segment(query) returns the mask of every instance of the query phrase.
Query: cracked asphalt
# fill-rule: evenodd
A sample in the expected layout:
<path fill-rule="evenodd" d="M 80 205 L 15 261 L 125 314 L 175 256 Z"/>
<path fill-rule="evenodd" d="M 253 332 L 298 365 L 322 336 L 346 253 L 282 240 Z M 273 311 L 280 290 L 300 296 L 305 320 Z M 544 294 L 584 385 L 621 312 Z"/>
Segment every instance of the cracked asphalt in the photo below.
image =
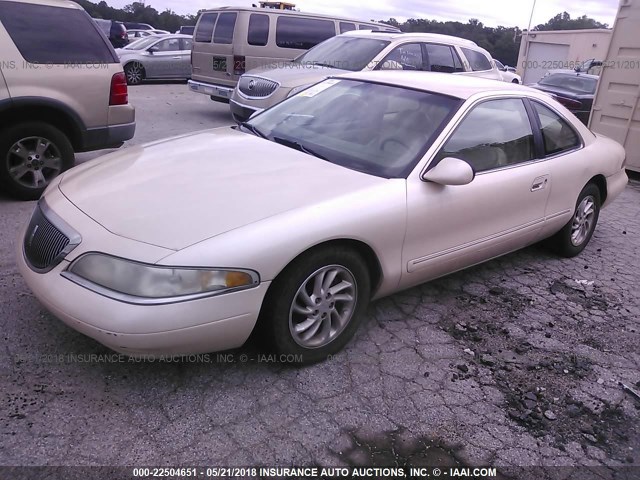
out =
<path fill-rule="evenodd" d="M 598 478 L 614 478 L 614 467 L 640 467 L 640 402 L 620 386 L 620 382 L 640 391 L 640 183 L 635 179 L 609 209 L 604 209 L 591 244 L 575 259 L 560 259 L 538 245 L 376 302 L 369 308 L 366 321 L 347 348 L 329 362 L 298 369 L 264 356 L 255 341 L 225 356 L 213 354 L 197 362 L 132 363 L 60 323 L 37 302 L 17 271 L 14 259 L 15 232 L 33 208 L 33 202 L 21 203 L 0 196 L 0 396 L 0 466 L 81 465 L 246 466 L 259 465 L 388 465 L 499 466 L 509 478 L 510 466 L 598 466 Z M 132 144 L 232 122 L 225 106 L 188 92 L 185 84 L 131 87 L 130 99 L 137 107 L 138 132 Z M 561 478 L 587 478 L 572 471 Z M 94 157 L 96 153 L 79 155 L 79 162 Z"/>

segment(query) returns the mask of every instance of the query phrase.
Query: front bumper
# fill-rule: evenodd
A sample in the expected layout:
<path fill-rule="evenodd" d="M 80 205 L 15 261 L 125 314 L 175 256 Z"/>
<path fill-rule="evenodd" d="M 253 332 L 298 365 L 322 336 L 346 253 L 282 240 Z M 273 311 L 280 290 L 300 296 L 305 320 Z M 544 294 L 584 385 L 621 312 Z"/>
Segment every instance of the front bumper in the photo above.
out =
<path fill-rule="evenodd" d="M 191 92 L 204 94 L 210 96 L 212 100 L 228 103 L 232 95 L 234 88 L 229 86 L 212 84 L 193 80 L 188 80 L 188 86 Z"/>
<path fill-rule="evenodd" d="M 136 357 L 190 355 L 237 348 L 246 341 L 256 324 L 260 309 L 270 282 L 264 282 L 252 289 L 190 301 L 160 305 L 141 305 L 125 303 L 99 294 L 64 278 L 61 274 L 71 263 L 65 259 L 48 273 L 38 273 L 31 269 L 23 253 L 23 239 L 28 223 L 20 231 L 17 243 L 17 264 L 21 274 L 39 301 L 52 313 L 70 327 L 96 340 L 111 349 L 121 353 Z M 84 242 L 93 235 L 83 235 Z M 91 249 L 100 250 L 97 245 L 90 245 Z"/>
<path fill-rule="evenodd" d="M 255 112 L 259 112 L 263 110 L 263 109 L 254 108 L 240 103 L 232 99 L 230 102 L 230 108 L 233 119 L 238 123 L 246 122 Z"/>

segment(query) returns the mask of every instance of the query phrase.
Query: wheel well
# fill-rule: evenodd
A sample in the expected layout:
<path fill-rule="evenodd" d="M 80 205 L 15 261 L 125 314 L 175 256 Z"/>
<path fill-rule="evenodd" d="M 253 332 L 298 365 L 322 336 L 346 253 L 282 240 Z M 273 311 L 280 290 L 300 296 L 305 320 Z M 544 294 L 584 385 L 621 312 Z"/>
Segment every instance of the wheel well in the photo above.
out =
<path fill-rule="evenodd" d="M 125 69 L 130 65 L 135 63 L 139 64 L 142 69 L 143 74 L 143 78 L 146 74 L 146 70 L 144 66 L 140 61 L 136 60 L 132 60 L 128 62 L 123 66 L 123 69 Z"/>
<path fill-rule="evenodd" d="M 41 121 L 50 124 L 64 133 L 67 137 L 75 150 L 79 149 L 81 145 L 81 132 L 80 128 L 72 118 L 64 112 L 54 107 L 30 105 L 27 106 L 6 109 L 0 113 L 0 124 L 3 128 L 25 122 Z"/>
<path fill-rule="evenodd" d="M 596 175 L 588 182 L 593 184 L 597 186 L 600 192 L 601 201 L 601 205 L 605 203 L 607 196 L 607 191 L 606 180 L 603 175 Z"/>

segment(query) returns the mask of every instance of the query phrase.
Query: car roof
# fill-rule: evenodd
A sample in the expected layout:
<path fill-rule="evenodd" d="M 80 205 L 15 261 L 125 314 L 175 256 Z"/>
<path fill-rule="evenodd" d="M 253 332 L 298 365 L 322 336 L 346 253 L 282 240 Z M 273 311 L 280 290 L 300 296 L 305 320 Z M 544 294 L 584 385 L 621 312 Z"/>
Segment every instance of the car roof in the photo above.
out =
<path fill-rule="evenodd" d="M 340 78 L 374 82 L 438 93 L 466 100 L 473 95 L 480 93 L 493 93 L 500 94 L 514 92 L 526 93 L 540 98 L 540 91 L 527 87 L 508 82 L 448 73 L 399 71 L 368 71 L 345 74 L 334 78 Z"/>
<path fill-rule="evenodd" d="M 353 36 L 388 40 L 390 39 L 394 40 L 398 39 L 403 40 L 417 40 L 429 42 L 444 43 L 468 47 L 474 47 L 479 48 L 477 44 L 473 41 L 458 37 L 449 35 L 429 33 L 414 33 L 392 32 L 385 32 L 366 30 L 355 30 L 346 32 L 340 35 L 347 36 Z"/>

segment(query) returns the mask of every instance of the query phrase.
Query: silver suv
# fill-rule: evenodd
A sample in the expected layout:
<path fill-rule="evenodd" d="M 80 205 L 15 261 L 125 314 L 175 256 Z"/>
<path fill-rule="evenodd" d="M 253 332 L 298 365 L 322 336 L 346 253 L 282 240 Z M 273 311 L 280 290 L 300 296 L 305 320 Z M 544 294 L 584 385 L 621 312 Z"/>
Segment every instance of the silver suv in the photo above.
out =
<path fill-rule="evenodd" d="M 234 119 L 238 122 L 246 121 L 253 113 L 275 105 L 286 98 L 327 77 L 351 71 L 390 70 L 431 71 L 476 76 L 498 80 L 502 80 L 490 54 L 474 42 L 457 37 L 437 34 L 417 33 L 393 33 L 364 31 L 348 32 L 329 39 L 311 49 L 291 62 L 276 62 L 272 65 L 254 70 L 242 75 L 231 97 L 230 106 Z"/>
<path fill-rule="evenodd" d="M 135 110 L 128 102 L 127 84 L 119 59 L 105 36 L 90 17 L 79 5 L 68 1 L 44 0 L 14 1 L 0 0 L 0 189 L 19 199 L 37 199 L 52 179 L 74 164 L 74 152 L 86 151 L 119 146 L 135 134 Z M 51 26 L 64 24 L 64 32 Z"/>

